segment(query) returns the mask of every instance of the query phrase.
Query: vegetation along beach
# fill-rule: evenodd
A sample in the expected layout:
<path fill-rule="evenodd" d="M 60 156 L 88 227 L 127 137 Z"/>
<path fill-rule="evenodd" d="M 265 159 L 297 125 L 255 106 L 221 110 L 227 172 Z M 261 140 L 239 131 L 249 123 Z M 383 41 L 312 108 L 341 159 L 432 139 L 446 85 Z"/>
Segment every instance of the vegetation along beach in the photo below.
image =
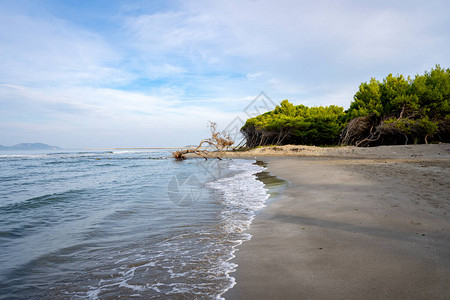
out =
<path fill-rule="evenodd" d="M 450 245 L 449 230 L 449 190 L 450 144 L 435 145 L 383 146 L 372 148 L 327 148 L 288 146 L 257 149 L 248 153 L 249 157 L 267 162 L 269 171 L 290 182 L 280 199 L 268 205 L 255 219 L 249 232 L 253 238 L 241 246 L 237 254 L 236 286 L 224 295 L 226 299 L 362 299 L 446 299 L 450 294 L 448 283 L 450 258 L 448 250 Z"/>
<path fill-rule="evenodd" d="M 416 1 L 246 0 L 176 1 L 106 0 L 84 1 L 37 0 L 0 1 L 0 300 L 213 299 L 221 300 L 262 299 L 365 299 L 450 299 L 450 10 L 450 1 Z"/>
<path fill-rule="evenodd" d="M 224 295 L 232 299 L 270 299 L 279 298 L 326 299 L 379 298 L 398 299 L 447 299 L 450 295 L 449 278 L 450 216 L 450 190 L 449 97 L 450 71 L 438 68 L 408 81 L 402 76 L 394 77 L 390 75 L 380 83 L 374 79 L 361 85 L 348 111 L 337 107 L 309 108 L 301 105 L 296 107 L 285 100 L 272 111 L 247 121 L 242 130 L 252 145 L 276 142 L 280 144 L 299 141 L 311 144 L 352 144 L 357 146 L 323 147 L 299 145 L 280 145 L 259 147 L 243 152 L 226 153 L 226 157 L 249 157 L 267 162 L 269 171 L 288 181 L 289 185 L 281 198 L 258 215 L 249 232 L 254 237 L 241 247 L 236 260 L 239 267 L 236 272 L 237 286 Z M 428 90 L 420 89 L 424 94 L 416 94 L 415 82 L 434 82 Z M 445 143 L 424 145 L 432 135 Z M 437 100 L 426 100 L 432 92 Z M 433 76 L 438 76 L 441 80 L 429 80 Z M 373 144 L 386 146 L 365 147 Z M 407 145 L 409 141 L 414 141 L 414 145 Z"/>

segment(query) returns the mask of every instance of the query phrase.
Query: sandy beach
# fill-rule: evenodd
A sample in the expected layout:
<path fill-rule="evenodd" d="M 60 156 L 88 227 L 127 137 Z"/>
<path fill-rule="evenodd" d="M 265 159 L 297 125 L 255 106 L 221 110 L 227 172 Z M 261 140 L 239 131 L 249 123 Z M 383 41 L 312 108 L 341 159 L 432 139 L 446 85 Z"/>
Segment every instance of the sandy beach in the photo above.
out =
<path fill-rule="evenodd" d="M 437 145 L 391 146 L 372 148 L 322 148 L 302 146 L 290 146 L 261 148 L 242 153 L 231 153 L 227 157 L 251 157 L 266 162 L 269 172 L 288 181 L 289 185 L 279 199 L 271 203 L 256 216 L 251 227 L 252 239 L 240 246 L 233 261 L 239 265 L 234 274 L 237 284 L 223 296 L 228 299 L 450 299 L 450 144 Z"/>

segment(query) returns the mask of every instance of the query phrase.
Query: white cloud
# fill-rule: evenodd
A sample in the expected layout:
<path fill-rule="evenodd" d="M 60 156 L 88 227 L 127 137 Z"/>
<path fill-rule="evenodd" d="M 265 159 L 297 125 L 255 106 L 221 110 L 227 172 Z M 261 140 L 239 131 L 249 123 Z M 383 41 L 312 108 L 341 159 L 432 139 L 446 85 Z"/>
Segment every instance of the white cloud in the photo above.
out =
<path fill-rule="evenodd" d="M 193 131 L 185 139 L 196 137 L 192 142 L 200 139 L 205 132 L 207 120 L 215 120 L 223 127 L 234 118 L 235 114 L 214 109 L 206 106 L 184 105 L 140 93 L 101 88 L 32 88 L 20 86 L 8 86 L 2 85 L 0 89 L 0 94 L 3 95 L 2 103 L 13 102 L 21 98 L 20 102 L 16 102 L 16 113 L 12 114 L 0 121 L 1 127 L 12 132 L 19 129 L 28 131 L 28 138 L 44 133 L 53 133 L 55 137 L 62 138 L 66 135 L 80 136 L 79 130 L 86 131 L 86 136 L 96 132 L 100 140 L 108 142 L 109 146 L 114 146 L 114 139 L 117 139 L 117 135 L 113 135 L 109 141 L 104 137 L 99 137 L 105 132 L 120 132 L 125 135 L 132 135 L 136 132 L 151 132 L 161 137 L 167 136 L 169 132 L 186 131 Z M 78 141 L 67 141 L 66 147 L 76 147 Z M 147 141 L 150 145 L 161 146 L 158 139 L 153 141 Z M 8 105 L 1 105 L 0 114 L 9 113 L 1 111 Z M 100 147 L 98 141 L 94 139 L 90 142 Z M 135 147 L 141 140 L 136 140 Z M 177 143 L 175 138 L 172 145 Z"/>
<path fill-rule="evenodd" d="M 168 143 L 166 136 L 196 140 L 204 132 L 207 119 L 218 121 L 220 125 L 229 123 L 262 90 L 276 102 L 287 98 L 296 104 L 319 105 L 335 104 L 347 107 L 360 82 L 375 77 L 380 79 L 391 72 L 412 75 L 430 68 L 436 63 L 448 66 L 449 31 L 448 4 L 438 1 L 379 2 L 287 1 L 231 1 L 209 1 L 169 2 L 159 11 L 152 2 L 125 3 L 126 8 L 115 16 L 115 26 L 106 33 L 76 17 L 65 19 L 45 13 L 1 10 L 0 17 L 0 109 L 4 117 L 1 121 L 10 134 L 3 130 L 2 135 L 14 140 L 14 134 L 33 136 L 54 134 L 64 139 L 64 132 L 70 132 L 73 142 L 65 138 L 68 144 L 84 141 L 110 144 L 122 134 L 129 142 L 148 132 L 154 146 L 158 140 Z"/>
<path fill-rule="evenodd" d="M 2 13 L 0 17 L 1 21 L 0 28 L 0 39 L 4 41 L 0 48 L 0 55 L 2 59 L 0 63 L 0 83 L 52 85 L 102 84 L 123 83 L 132 79 L 133 75 L 123 69 L 116 68 L 121 59 L 120 55 L 107 44 L 99 34 L 76 28 L 59 19 L 42 19 L 21 15 Z"/>
<path fill-rule="evenodd" d="M 247 73 L 246 76 L 249 80 L 255 80 L 264 76 L 264 72 L 256 72 L 254 73 Z"/>
<path fill-rule="evenodd" d="M 168 12 L 164 13 L 158 13 L 147 15 L 142 15 L 129 19 L 127 23 L 130 30 L 134 33 L 134 37 L 139 40 L 145 42 L 144 47 L 150 50 L 175 50 L 188 47 L 195 44 L 209 41 L 216 38 L 218 34 L 212 26 L 204 27 L 205 24 L 211 25 L 214 20 L 204 15 L 195 15 L 190 13 L 178 12 Z"/>
<path fill-rule="evenodd" d="M 315 85 L 323 85 L 335 80 L 335 85 L 345 85 L 355 80 L 364 81 L 373 76 L 385 76 L 390 72 L 421 72 L 437 63 L 450 62 L 444 54 L 449 45 L 448 39 L 442 40 L 446 35 L 439 29 L 449 21 L 436 21 L 445 18 L 445 10 L 418 2 L 393 3 L 389 2 L 365 3 L 322 1 L 219 1 L 199 2 L 194 1 L 164 13 L 138 15 L 128 19 L 126 29 L 131 33 L 133 44 L 143 55 L 154 55 L 157 59 L 168 60 L 190 72 L 202 73 L 206 70 L 225 73 L 234 72 L 242 74 L 248 87 L 259 86 L 259 90 L 271 91 L 276 95 L 282 87 L 288 96 L 315 90 Z M 427 61 L 419 67 L 411 69 L 411 60 L 416 66 L 418 60 Z M 161 58 L 161 53 L 171 53 Z"/>
<path fill-rule="evenodd" d="M 186 72 L 185 68 L 165 63 L 166 64 L 160 65 L 150 65 L 148 66 L 146 74 L 148 78 L 166 78 L 169 76 L 175 76 L 180 75 Z"/>

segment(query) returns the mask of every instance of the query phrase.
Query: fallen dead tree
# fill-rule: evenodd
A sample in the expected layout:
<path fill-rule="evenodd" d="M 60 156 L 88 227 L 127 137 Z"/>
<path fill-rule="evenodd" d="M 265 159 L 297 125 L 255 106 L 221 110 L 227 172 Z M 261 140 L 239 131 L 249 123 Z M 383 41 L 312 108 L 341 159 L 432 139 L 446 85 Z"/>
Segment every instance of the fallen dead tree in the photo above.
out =
<path fill-rule="evenodd" d="M 416 114 L 410 114 L 405 116 L 402 112 L 399 117 L 382 118 L 374 116 L 368 116 L 356 118 L 350 121 L 344 129 L 341 136 L 340 145 L 354 145 L 358 147 L 369 147 L 383 145 L 402 145 L 423 143 L 428 144 L 430 139 L 432 139 L 446 142 L 449 138 L 450 127 L 448 122 L 428 119 L 428 117 L 421 117 Z"/>
<path fill-rule="evenodd" d="M 377 125 L 377 120 L 372 116 L 361 117 L 352 119 L 346 126 L 342 131 L 339 145 L 361 145 L 361 141 L 365 140 L 367 141 L 376 138 L 377 134 L 374 129 Z"/>
<path fill-rule="evenodd" d="M 229 133 L 225 131 L 219 132 L 217 129 L 217 123 L 209 121 L 208 127 L 209 127 L 211 133 L 211 137 L 207 139 L 202 140 L 198 146 L 194 149 L 189 149 L 172 152 L 173 158 L 176 160 L 182 160 L 186 159 L 185 154 L 194 154 L 202 157 L 206 160 L 209 158 L 216 158 L 221 160 L 222 152 L 230 148 L 234 143 L 234 141 L 231 137 Z"/>

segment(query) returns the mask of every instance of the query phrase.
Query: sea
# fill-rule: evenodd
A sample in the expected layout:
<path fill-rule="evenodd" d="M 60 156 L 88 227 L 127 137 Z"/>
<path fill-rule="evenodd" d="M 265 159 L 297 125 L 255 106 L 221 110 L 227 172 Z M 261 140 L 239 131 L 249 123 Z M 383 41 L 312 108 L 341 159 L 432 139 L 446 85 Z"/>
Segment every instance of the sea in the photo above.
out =
<path fill-rule="evenodd" d="M 197 158 L 175 161 L 167 149 L 147 150 L 112 150 L 0 151 L 0 299 L 222 299 L 223 294 L 236 284 L 233 273 L 238 267 L 233 261 L 237 247 L 252 238 L 248 231 L 254 217 L 266 204 L 270 197 L 279 194 L 285 183 L 265 171 L 264 163 L 245 159 L 209 159 Z"/>

